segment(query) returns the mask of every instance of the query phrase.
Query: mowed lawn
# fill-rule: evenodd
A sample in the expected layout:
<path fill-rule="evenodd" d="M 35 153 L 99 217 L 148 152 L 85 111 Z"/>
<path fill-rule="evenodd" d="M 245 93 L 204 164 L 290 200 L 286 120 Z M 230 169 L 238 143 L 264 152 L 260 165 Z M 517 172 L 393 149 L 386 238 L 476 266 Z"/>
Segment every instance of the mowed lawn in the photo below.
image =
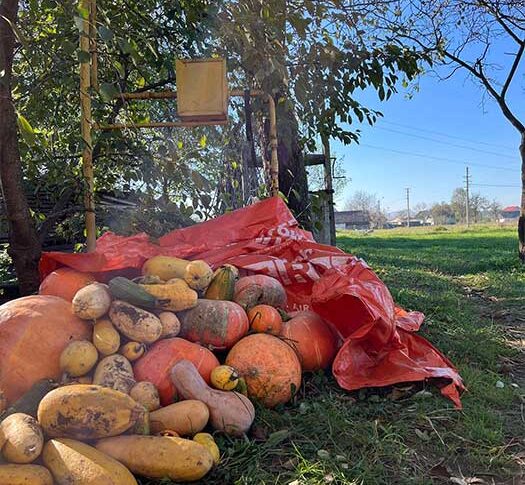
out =
<path fill-rule="evenodd" d="M 457 365 L 468 389 L 462 398 L 464 409 L 458 412 L 433 386 L 401 386 L 397 389 L 374 389 L 353 393 L 342 392 L 328 373 L 307 377 L 295 401 L 281 409 L 270 411 L 258 408 L 256 423 L 250 437 L 244 440 L 218 439 L 224 460 L 203 483 L 224 484 L 273 483 L 314 484 L 337 483 L 345 484 L 522 483 L 525 458 L 524 375 L 522 350 L 525 342 L 525 270 L 517 261 L 517 239 L 514 228 L 478 227 L 470 229 L 438 227 L 383 231 L 365 235 L 344 231 L 337 236 L 339 247 L 366 260 L 390 288 L 395 300 L 405 308 L 422 311 L 428 316 L 421 332 Z"/>

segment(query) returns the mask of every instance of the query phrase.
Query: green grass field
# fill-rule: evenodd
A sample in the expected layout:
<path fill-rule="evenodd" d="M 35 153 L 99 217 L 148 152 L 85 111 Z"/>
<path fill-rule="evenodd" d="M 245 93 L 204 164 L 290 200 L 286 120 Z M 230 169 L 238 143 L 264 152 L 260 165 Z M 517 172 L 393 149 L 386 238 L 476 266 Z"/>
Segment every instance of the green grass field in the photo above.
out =
<path fill-rule="evenodd" d="M 422 311 L 428 316 L 421 333 L 446 354 L 459 368 L 469 391 L 463 395 L 464 410 L 458 411 L 431 386 L 403 387 L 392 393 L 392 389 L 374 389 L 353 393 L 342 392 L 329 375 L 308 376 L 294 403 L 275 411 L 258 409 L 256 424 L 250 437 L 245 440 L 218 439 L 223 455 L 223 462 L 204 482 L 210 484 L 314 484 L 337 483 L 346 484 L 523 483 L 520 469 L 525 463 L 524 372 L 521 352 L 525 343 L 525 271 L 517 261 L 517 243 L 514 229 L 478 227 L 471 230 L 435 228 L 381 231 L 368 235 L 346 232 L 339 234 L 338 245 L 346 251 L 364 258 L 388 285 L 396 301 L 407 309 Z M 467 481 L 475 477 L 483 482 Z"/>

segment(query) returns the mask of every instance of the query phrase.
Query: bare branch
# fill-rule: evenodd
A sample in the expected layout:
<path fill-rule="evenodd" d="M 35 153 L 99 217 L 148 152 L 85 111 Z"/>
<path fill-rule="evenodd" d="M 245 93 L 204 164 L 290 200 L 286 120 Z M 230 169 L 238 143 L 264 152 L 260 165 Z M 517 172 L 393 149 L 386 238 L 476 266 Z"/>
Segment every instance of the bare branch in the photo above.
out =
<path fill-rule="evenodd" d="M 501 98 L 504 99 L 507 91 L 513 79 L 519 64 L 523 56 L 525 49 L 525 39 L 521 45 L 516 55 L 515 59 L 503 86 L 501 93 Z"/>

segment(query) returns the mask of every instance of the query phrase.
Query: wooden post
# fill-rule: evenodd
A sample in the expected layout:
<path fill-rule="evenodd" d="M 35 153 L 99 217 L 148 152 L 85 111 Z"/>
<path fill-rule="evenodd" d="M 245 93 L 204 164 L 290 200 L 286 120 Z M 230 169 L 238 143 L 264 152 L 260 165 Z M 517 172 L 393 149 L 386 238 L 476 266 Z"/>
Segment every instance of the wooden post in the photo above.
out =
<path fill-rule="evenodd" d="M 271 155 L 270 172 L 270 192 L 272 196 L 277 196 L 279 193 L 279 180 L 278 178 L 279 172 L 278 151 L 277 153 L 278 145 L 277 132 L 276 113 L 275 102 L 272 95 L 268 95 L 267 98 L 269 105 L 270 136 Z"/>
<path fill-rule="evenodd" d="M 91 61 L 90 78 L 91 86 L 97 93 L 99 89 L 98 80 L 98 62 L 97 39 L 97 5 L 96 0 L 91 0 L 90 7 L 90 14 L 89 37 L 90 45 Z"/>
<path fill-rule="evenodd" d="M 333 180 L 331 160 L 330 145 L 329 139 L 326 135 L 321 135 L 322 145 L 323 143 L 324 161 L 324 174 L 325 188 L 327 196 L 327 202 L 329 226 L 329 244 L 335 246 L 336 244 L 335 218 L 334 211 L 334 199 Z"/>
<path fill-rule="evenodd" d="M 96 229 L 95 216 L 94 191 L 94 181 L 92 159 L 92 139 L 91 135 L 92 123 L 90 90 L 91 84 L 90 35 L 90 24 L 89 20 L 92 15 L 88 15 L 88 18 L 83 18 L 82 28 L 80 39 L 81 58 L 80 71 L 80 93 L 81 115 L 81 134 L 83 142 L 82 161 L 83 173 L 86 185 L 84 197 L 87 251 L 90 252 L 94 251 L 96 247 Z M 92 0 L 81 0 L 81 6 L 92 13 Z"/>

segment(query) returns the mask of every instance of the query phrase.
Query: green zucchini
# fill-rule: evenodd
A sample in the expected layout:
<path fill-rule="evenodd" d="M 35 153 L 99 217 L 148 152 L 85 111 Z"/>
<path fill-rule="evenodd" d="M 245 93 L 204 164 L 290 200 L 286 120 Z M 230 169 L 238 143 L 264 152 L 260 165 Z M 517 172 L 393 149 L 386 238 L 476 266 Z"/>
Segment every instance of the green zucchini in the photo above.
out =
<path fill-rule="evenodd" d="M 157 306 L 158 302 L 155 297 L 146 291 L 138 284 L 124 277 L 118 276 L 109 281 L 109 288 L 110 292 L 115 299 L 122 300 L 126 302 L 139 307 L 154 308 Z"/>

